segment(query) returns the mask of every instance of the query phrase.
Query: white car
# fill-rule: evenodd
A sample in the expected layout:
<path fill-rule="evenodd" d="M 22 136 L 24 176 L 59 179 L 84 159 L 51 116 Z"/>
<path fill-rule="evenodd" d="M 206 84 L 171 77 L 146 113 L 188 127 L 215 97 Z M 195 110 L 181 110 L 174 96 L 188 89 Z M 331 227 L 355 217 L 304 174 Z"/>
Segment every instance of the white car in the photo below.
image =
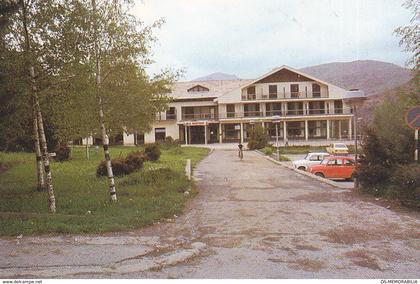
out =
<path fill-rule="evenodd" d="M 301 170 L 308 171 L 309 167 L 320 164 L 325 157 L 330 156 L 330 154 L 328 153 L 322 152 L 318 152 L 316 153 L 308 153 L 304 159 L 300 160 L 296 160 L 292 162 L 293 166 L 298 169 Z"/>

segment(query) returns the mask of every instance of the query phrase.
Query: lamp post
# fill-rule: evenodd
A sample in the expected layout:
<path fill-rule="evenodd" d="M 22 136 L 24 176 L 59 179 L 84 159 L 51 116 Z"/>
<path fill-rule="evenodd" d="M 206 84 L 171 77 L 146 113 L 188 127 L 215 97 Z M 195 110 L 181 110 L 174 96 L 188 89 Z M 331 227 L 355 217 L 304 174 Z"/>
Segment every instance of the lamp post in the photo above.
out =
<path fill-rule="evenodd" d="M 278 161 L 280 159 L 279 150 L 279 140 L 278 129 L 278 125 L 280 122 L 280 116 L 276 115 L 272 117 L 273 120 L 271 121 L 275 124 L 276 130 L 276 157 Z"/>
<path fill-rule="evenodd" d="M 351 106 L 354 112 L 354 130 L 355 156 L 355 172 L 357 172 L 358 168 L 358 119 L 359 121 L 358 116 L 357 108 L 361 106 L 366 99 L 366 97 L 363 91 L 357 89 L 353 89 L 346 93 L 342 101 Z M 354 182 L 354 188 L 357 189 L 359 185 L 358 182 L 357 177 Z"/>

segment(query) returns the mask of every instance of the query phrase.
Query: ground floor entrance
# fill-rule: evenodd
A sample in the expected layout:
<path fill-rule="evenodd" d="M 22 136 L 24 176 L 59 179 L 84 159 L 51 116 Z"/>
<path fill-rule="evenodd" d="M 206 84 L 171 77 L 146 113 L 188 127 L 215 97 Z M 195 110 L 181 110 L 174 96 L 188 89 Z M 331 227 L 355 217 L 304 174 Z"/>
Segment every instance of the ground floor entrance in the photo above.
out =
<path fill-rule="evenodd" d="M 219 123 L 209 123 L 202 125 L 179 125 L 180 141 L 183 144 L 199 144 L 218 143 L 219 141 L 218 137 L 219 137 Z"/>

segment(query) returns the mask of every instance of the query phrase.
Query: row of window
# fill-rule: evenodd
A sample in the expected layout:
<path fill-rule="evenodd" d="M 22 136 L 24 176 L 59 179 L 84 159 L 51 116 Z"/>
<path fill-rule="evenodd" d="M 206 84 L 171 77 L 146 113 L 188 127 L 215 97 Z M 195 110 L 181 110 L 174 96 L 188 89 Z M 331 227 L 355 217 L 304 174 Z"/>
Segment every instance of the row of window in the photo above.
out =
<path fill-rule="evenodd" d="M 299 96 L 299 84 L 290 84 L 290 90 L 291 98 L 298 98 Z M 321 87 L 319 84 L 313 83 L 312 86 L 312 97 L 321 97 Z M 278 86 L 276 85 L 269 85 L 269 98 L 277 98 L 278 96 Z M 255 99 L 256 97 L 256 86 L 251 86 L 247 88 L 247 93 L 248 99 Z M 283 94 L 287 93 L 286 92 L 285 87 L 283 87 Z M 307 87 L 305 87 L 305 91 L 307 94 Z"/>

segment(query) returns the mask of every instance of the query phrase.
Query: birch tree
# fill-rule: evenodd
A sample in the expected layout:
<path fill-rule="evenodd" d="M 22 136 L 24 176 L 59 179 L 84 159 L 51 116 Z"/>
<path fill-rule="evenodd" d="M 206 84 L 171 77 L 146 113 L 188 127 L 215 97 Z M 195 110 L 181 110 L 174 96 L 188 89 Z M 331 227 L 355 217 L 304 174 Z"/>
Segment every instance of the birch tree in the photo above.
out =
<path fill-rule="evenodd" d="M 48 202 L 49 210 L 52 214 L 56 212 L 56 208 L 52 174 L 46 136 L 44 128 L 44 114 L 43 107 L 41 103 L 46 100 L 48 90 L 57 75 L 55 70 L 60 69 L 60 64 L 57 65 L 58 61 L 51 60 L 56 49 L 57 45 L 56 36 L 54 32 L 60 24 L 60 11 L 61 7 L 57 1 L 51 0 L 29 1 L 31 0 L 17 0 L 19 10 L 10 15 L 10 19 L 2 32 L 3 48 L 10 57 L 6 58 L 18 64 L 13 68 L 8 68 L 10 78 L 15 75 L 10 84 L 15 84 L 19 86 L 19 91 L 21 96 L 22 106 L 31 108 L 32 120 L 33 136 L 37 165 L 38 188 L 41 190 L 45 188 L 48 192 Z"/>
<path fill-rule="evenodd" d="M 153 30 L 160 27 L 164 21 L 158 21 L 150 26 L 146 26 L 140 21 L 128 13 L 131 6 L 130 1 L 117 1 L 81 0 L 69 2 L 65 10 L 66 15 L 61 24 L 66 29 L 60 42 L 71 43 L 73 49 L 78 51 L 69 56 L 69 61 L 61 71 L 62 76 L 72 78 L 66 81 L 66 86 L 59 87 L 54 98 L 55 105 L 51 108 L 54 119 L 60 134 L 68 138 L 85 137 L 89 134 L 101 135 L 105 160 L 107 166 L 108 188 L 111 201 L 117 200 L 115 185 L 109 148 L 109 136 L 122 130 L 143 132 L 149 130 L 157 112 L 165 110 L 168 100 L 165 94 L 170 91 L 173 83 L 178 77 L 180 73 L 169 70 L 164 70 L 150 78 L 145 72 L 145 68 L 150 62 L 150 52 L 154 41 Z"/>

